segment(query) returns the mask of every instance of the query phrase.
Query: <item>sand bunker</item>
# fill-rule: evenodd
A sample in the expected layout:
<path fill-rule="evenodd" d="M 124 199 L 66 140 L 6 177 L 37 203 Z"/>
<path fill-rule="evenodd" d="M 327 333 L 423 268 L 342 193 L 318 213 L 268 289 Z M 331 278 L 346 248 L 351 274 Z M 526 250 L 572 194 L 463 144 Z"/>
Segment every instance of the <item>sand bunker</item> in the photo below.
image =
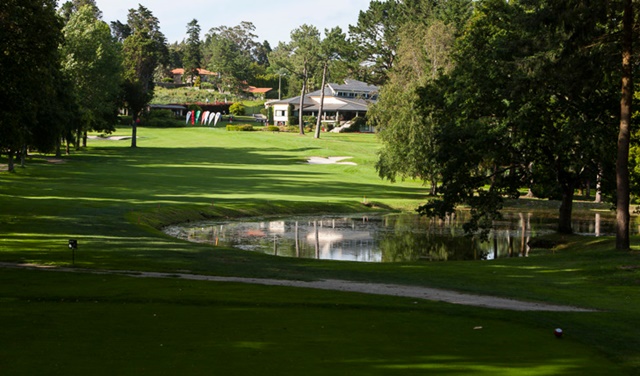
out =
<path fill-rule="evenodd" d="M 343 162 L 343 160 L 349 159 L 353 157 L 326 157 L 328 158 L 322 157 L 309 157 L 307 160 L 309 164 L 330 164 L 353 165 L 357 165 L 356 163 L 352 162 Z"/>
<path fill-rule="evenodd" d="M 119 141 L 122 140 L 127 140 L 133 138 L 130 136 L 111 136 L 107 137 L 93 136 L 88 136 L 89 139 L 111 140 Z"/>

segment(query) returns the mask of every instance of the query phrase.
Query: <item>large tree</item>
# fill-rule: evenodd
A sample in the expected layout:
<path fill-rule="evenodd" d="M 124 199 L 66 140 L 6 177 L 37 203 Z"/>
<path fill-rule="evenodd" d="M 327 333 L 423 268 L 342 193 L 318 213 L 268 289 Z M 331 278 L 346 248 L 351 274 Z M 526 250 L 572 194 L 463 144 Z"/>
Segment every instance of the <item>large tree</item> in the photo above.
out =
<path fill-rule="evenodd" d="M 305 24 L 291 32 L 291 41 L 285 45 L 282 41 L 270 56 L 270 60 L 271 64 L 288 72 L 290 76 L 299 79 L 301 83 L 298 111 L 298 119 L 300 134 L 304 136 L 304 124 L 303 117 L 304 99 L 307 92 L 307 85 L 310 79 L 314 74 L 314 68 L 318 66 L 320 42 L 321 41 L 320 34 L 316 27 Z"/>
<path fill-rule="evenodd" d="M 381 85 L 387 81 L 389 72 L 394 65 L 399 41 L 398 31 L 404 20 L 403 5 L 397 0 L 382 1 L 372 0 L 368 9 L 359 13 L 357 24 L 349 26 L 349 34 L 351 39 L 358 47 L 355 51 L 358 66 L 366 68 L 363 75 L 358 78 L 366 82 Z"/>
<path fill-rule="evenodd" d="M 68 22 L 72 15 L 80 10 L 83 6 L 89 6 L 95 19 L 102 19 L 102 13 L 96 4 L 95 0 L 70 0 L 72 1 L 67 1 L 62 4 L 59 11 L 60 16 L 64 19 L 65 22 Z"/>
<path fill-rule="evenodd" d="M 498 218 L 503 196 L 518 197 L 518 188 L 533 181 L 533 190 L 538 196 L 561 199 L 558 232 L 572 232 L 571 221 L 573 194 L 585 174 L 594 174 L 602 165 L 609 165 L 614 145 L 610 122 L 614 114 L 616 96 L 613 83 L 616 69 L 613 63 L 611 46 L 601 43 L 612 30 L 609 20 L 613 18 L 605 2 L 527 1 L 488 0 L 481 2 L 468 27 L 458 42 L 455 67 L 451 74 L 425 87 L 423 101 L 427 109 L 438 103 L 438 95 L 445 100 L 429 113 L 439 118 L 437 158 L 442 170 L 442 199 L 434 200 L 420 209 L 423 213 L 445 215 L 461 203 L 471 204 L 472 210 L 471 230 Z"/>
<path fill-rule="evenodd" d="M 80 110 L 82 122 L 76 130 L 76 145 L 79 145 L 80 136 L 85 135 L 84 141 L 86 146 L 86 131 L 91 130 L 110 132 L 114 130 L 115 118 L 117 111 L 117 102 L 120 96 L 121 84 L 121 60 L 119 48 L 111 35 L 109 27 L 106 23 L 96 18 L 95 9 L 90 6 L 86 5 L 81 7 L 71 15 L 63 30 L 65 41 L 61 48 L 63 62 L 62 69 L 64 73 L 73 83 L 73 91 Z"/>
<path fill-rule="evenodd" d="M 400 31 L 400 40 L 396 65 L 389 74 L 389 80 L 380 93 L 380 99 L 372 108 L 368 115 L 370 123 L 375 126 L 383 146 L 380 151 L 376 168 L 381 177 L 394 181 L 397 176 L 403 178 L 416 178 L 430 184 L 432 195 L 436 193 L 439 170 L 439 164 L 435 159 L 435 138 L 436 117 L 422 111 L 419 92 L 419 88 L 451 70 L 453 65 L 450 53 L 453 47 L 455 28 L 451 25 L 446 25 L 441 21 L 434 18 L 428 26 L 422 23 L 406 23 Z"/>
<path fill-rule="evenodd" d="M 404 21 L 398 31 L 398 43 L 395 64 L 388 73 L 388 79 L 381 91 L 378 102 L 372 107 L 367 116 L 369 123 L 376 127 L 382 146 L 376 167 L 380 176 L 395 182 L 396 178 L 415 178 L 429 184 L 432 195 L 436 195 L 440 166 L 435 159 L 436 146 L 435 131 L 437 118 L 430 113 L 438 97 L 430 100 L 430 110 L 423 111 L 419 93 L 420 88 L 452 70 L 453 66 L 452 52 L 456 36 L 460 34 L 469 16 L 469 12 L 463 12 L 452 19 L 449 15 L 461 9 L 463 2 L 469 9 L 472 3 L 468 0 L 449 1 L 436 4 L 432 1 L 416 0 L 403 2 Z"/>
<path fill-rule="evenodd" d="M 318 50 L 318 59 L 321 66 L 321 82 L 320 86 L 321 90 L 321 96 L 314 138 L 320 138 L 320 134 L 325 95 L 325 88 L 330 66 L 337 61 L 343 56 L 351 51 L 350 45 L 347 41 L 346 36 L 340 27 L 336 27 L 330 30 L 325 29 L 325 37 L 320 43 Z"/>
<path fill-rule="evenodd" d="M 124 88 L 124 99 L 132 117 L 132 140 L 131 147 L 137 147 L 137 123 L 142 111 L 152 98 L 154 86 L 153 79 L 155 70 L 162 58 L 167 55 L 166 39 L 160 30 L 158 19 L 145 6 L 139 5 L 138 9 L 130 9 L 127 24 L 132 33 L 124 39 L 123 46 Z"/>
<path fill-rule="evenodd" d="M 195 77 L 198 76 L 198 69 L 202 68 L 202 57 L 200 35 L 201 30 L 197 20 L 194 19 L 187 24 L 187 38 L 182 59 L 185 76 L 189 76 L 192 86 L 195 81 Z"/>
<path fill-rule="evenodd" d="M 622 87 L 619 134 L 618 139 L 618 148 L 616 168 L 617 195 L 616 210 L 616 249 L 625 250 L 630 248 L 629 231 L 630 214 L 629 213 L 630 191 L 629 164 L 629 152 L 631 133 L 631 124 L 633 93 L 633 43 L 634 13 L 632 0 L 624 0 L 622 43 Z"/>
<path fill-rule="evenodd" d="M 9 171 L 14 171 L 14 157 L 19 154 L 24 154 L 29 146 L 34 145 L 34 137 L 42 136 L 34 133 L 34 128 L 47 122 L 41 115 L 48 104 L 47 98 L 55 95 L 57 84 L 56 78 L 60 65 L 59 45 L 62 39 L 62 22 L 56 14 L 56 2 L 52 0 L 5 0 L 0 3 L 0 83 L 0 102 L 0 152 L 9 155 Z M 52 138 L 60 135 L 51 134 Z"/>
<path fill-rule="evenodd" d="M 210 29 L 205 38 L 204 49 L 204 63 L 208 69 L 219 74 L 218 84 L 221 90 L 230 89 L 240 94 L 253 77 L 252 65 L 260 59 L 264 51 L 256 40 L 255 27 L 251 22 L 242 22 L 234 27 L 221 26 Z"/>

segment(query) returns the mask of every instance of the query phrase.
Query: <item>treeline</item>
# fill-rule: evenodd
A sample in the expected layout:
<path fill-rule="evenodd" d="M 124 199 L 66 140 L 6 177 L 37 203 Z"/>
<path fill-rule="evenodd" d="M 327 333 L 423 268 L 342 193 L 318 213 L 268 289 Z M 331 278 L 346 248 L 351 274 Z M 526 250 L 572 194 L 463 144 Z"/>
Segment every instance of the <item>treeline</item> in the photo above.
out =
<path fill-rule="evenodd" d="M 119 108 L 127 108 L 132 118 L 132 147 L 136 146 L 137 119 L 152 97 L 155 83 L 169 78 L 171 69 L 183 67 L 187 73 L 183 76 L 195 85 L 200 79 L 195 77 L 197 68 L 205 68 L 217 74 L 210 84 L 222 91 L 240 93 L 249 85 L 281 88 L 280 96 L 292 96 L 320 88 L 329 80 L 338 81 L 350 77 L 374 83 L 384 83 L 390 62 L 387 57 L 395 54 L 392 34 L 377 36 L 372 34 L 391 19 L 386 7 L 397 2 L 373 1 L 367 12 L 361 12 L 357 26 L 350 27 L 349 35 L 338 28 L 321 32 L 311 25 L 303 25 L 291 33 L 292 41 L 272 49 L 268 42 L 258 42 L 253 23 L 243 21 L 240 25 L 213 27 L 201 41 L 199 23 L 194 19 L 186 27 L 186 39 L 179 43 L 168 44 L 157 19 L 150 10 L 141 5 L 129 10 L 126 20 L 113 22 L 109 25 L 102 20 L 102 13 L 93 0 L 72 0 L 62 3 L 58 9 L 54 0 L 7 0 L 0 3 L 0 26 L 2 53 L 0 57 L 0 98 L 3 104 L 0 114 L 0 153 L 8 156 L 9 170 L 13 172 L 15 157 L 22 157 L 22 164 L 28 149 L 60 155 L 64 146 L 67 154 L 71 148 L 85 146 L 87 132 L 93 130 L 107 133 L 113 131 Z"/>
<path fill-rule="evenodd" d="M 470 205 L 472 217 L 466 228 L 471 231 L 489 230 L 495 220 L 499 219 L 504 197 L 516 198 L 528 191 L 529 196 L 561 200 L 558 228 L 561 233 L 571 233 L 572 202 L 577 188 L 594 188 L 598 196 L 617 204 L 618 248 L 629 249 L 629 206 L 630 188 L 639 193 L 636 135 L 630 134 L 632 76 L 638 69 L 637 59 L 630 50 L 634 27 L 637 23 L 636 3 L 629 0 L 612 1 L 554 0 L 486 0 L 477 2 L 453 1 L 390 2 L 385 5 L 398 14 L 421 14 L 395 24 L 395 53 L 388 58 L 394 63 L 384 69 L 387 79 L 378 102 L 369 113 L 370 120 L 377 128 L 383 144 L 377 165 L 380 176 L 392 180 L 399 178 L 418 178 L 430 184 L 434 198 L 419 209 L 421 213 L 434 216 L 447 216 L 460 204 Z M 631 184 L 628 171 L 630 136 L 634 141 L 631 145 Z M 463 11 L 453 12 L 456 6 Z"/>

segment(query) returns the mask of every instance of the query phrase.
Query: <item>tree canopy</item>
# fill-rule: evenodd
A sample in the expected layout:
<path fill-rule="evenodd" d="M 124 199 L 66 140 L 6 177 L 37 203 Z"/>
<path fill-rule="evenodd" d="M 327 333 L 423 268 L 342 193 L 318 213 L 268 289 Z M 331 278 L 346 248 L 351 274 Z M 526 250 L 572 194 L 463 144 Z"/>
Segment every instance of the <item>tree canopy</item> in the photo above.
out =
<path fill-rule="evenodd" d="M 193 19 L 187 26 L 187 38 L 182 59 L 185 76 L 189 76 L 192 85 L 195 81 L 194 77 L 198 75 L 198 69 L 202 67 L 202 57 L 200 37 L 200 32 L 201 30 L 197 20 Z"/>
<path fill-rule="evenodd" d="M 49 104 L 49 98 L 56 96 L 56 91 L 60 82 L 60 56 L 58 47 L 62 41 L 62 22 L 56 13 L 55 0 L 8 0 L 0 2 L 0 66 L 0 100 L 2 104 L 0 111 L 0 152 L 5 153 L 9 156 L 9 171 L 14 171 L 13 158 L 18 154 L 24 155 L 29 146 L 42 145 L 51 145 L 59 135 L 50 133 L 41 133 L 34 130 L 45 120 L 42 115 Z"/>
<path fill-rule="evenodd" d="M 63 72 L 73 84 L 73 92 L 79 106 L 82 123 L 77 130 L 77 139 L 88 130 L 94 130 L 110 132 L 114 130 L 115 118 L 121 86 L 121 72 L 122 66 L 119 48 L 113 38 L 108 25 L 96 17 L 95 9 L 87 5 L 81 7 L 71 14 L 63 30 L 65 41 L 61 48 L 63 63 L 62 68 Z"/>
<path fill-rule="evenodd" d="M 475 12 L 456 41 L 452 69 L 434 80 L 429 80 L 418 89 L 421 118 L 414 124 L 420 124 L 427 119 L 434 127 L 419 133 L 403 132 L 425 138 L 425 132 L 435 132 L 427 138 L 433 147 L 413 150 L 424 150 L 424 154 L 413 156 L 403 149 L 386 149 L 393 157 L 383 156 L 379 165 L 383 174 L 398 155 L 414 160 L 433 161 L 441 176 L 441 195 L 420 208 L 421 213 L 443 216 L 453 211 L 457 205 L 464 203 L 471 206 L 473 217 L 468 229 L 491 226 L 492 220 L 498 218 L 503 197 L 518 197 L 520 187 L 528 187 L 539 197 L 556 198 L 562 201 L 558 231 L 571 232 L 571 212 L 574 191 L 585 179 L 594 179 L 598 173 L 607 181 L 612 177 L 612 158 L 615 148 L 615 130 L 610 124 L 616 116 L 616 103 L 619 95 L 615 82 L 618 75 L 615 45 L 608 40 L 617 30 L 615 10 L 607 7 L 605 2 L 588 5 L 579 1 L 569 6 L 559 1 L 520 1 L 488 0 L 477 3 Z M 397 171 L 406 174 L 415 172 Z"/>
<path fill-rule="evenodd" d="M 132 140 L 131 147 L 137 147 L 137 122 L 142 110 L 149 102 L 153 96 L 154 83 L 153 79 L 155 70 L 163 56 L 167 56 L 166 40 L 159 27 L 159 21 L 148 9 L 141 5 L 136 9 L 129 9 L 128 24 L 131 34 L 125 38 L 123 43 L 124 95 L 125 101 L 132 117 Z"/>

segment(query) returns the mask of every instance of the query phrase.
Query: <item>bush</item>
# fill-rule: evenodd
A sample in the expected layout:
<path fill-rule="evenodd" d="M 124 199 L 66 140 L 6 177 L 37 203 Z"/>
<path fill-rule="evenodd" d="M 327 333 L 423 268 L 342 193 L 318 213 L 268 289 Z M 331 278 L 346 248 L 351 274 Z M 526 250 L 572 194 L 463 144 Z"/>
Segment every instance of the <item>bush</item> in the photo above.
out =
<path fill-rule="evenodd" d="M 230 113 L 237 116 L 241 116 L 245 115 L 245 106 L 241 102 L 237 102 L 233 104 L 229 107 L 229 109 Z"/>
<path fill-rule="evenodd" d="M 185 125 L 183 121 L 177 120 L 175 114 L 170 110 L 153 110 L 146 114 L 145 114 L 142 120 L 142 124 L 146 126 L 162 128 L 181 127 Z"/>
<path fill-rule="evenodd" d="M 212 83 L 208 82 L 202 82 L 200 86 L 203 89 L 214 89 L 216 88 Z"/>
<path fill-rule="evenodd" d="M 226 126 L 226 130 L 229 131 L 253 131 L 255 130 L 252 125 L 248 124 L 244 124 L 234 125 L 230 124 Z"/>
<path fill-rule="evenodd" d="M 278 126 L 280 132 L 289 132 L 293 133 L 294 132 L 298 132 L 299 130 L 300 129 L 296 126 Z"/>
<path fill-rule="evenodd" d="M 294 107 L 291 103 L 290 105 L 289 103 L 287 112 L 288 116 L 288 121 L 287 125 L 290 126 L 294 126 L 298 124 L 298 117 L 293 115 L 294 109 Z"/>
<path fill-rule="evenodd" d="M 120 115 L 118 118 L 118 123 L 119 125 L 130 126 L 132 123 L 132 116 L 126 115 Z"/>
<path fill-rule="evenodd" d="M 270 125 L 268 126 L 263 127 L 263 131 L 272 132 L 279 132 L 281 127 L 275 126 Z"/>
<path fill-rule="evenodd" d="M 269 106 L 268 111 L 267 118 L 268 116 L 268 124 L 274 124 L 274 119 L 273 106 Z"/>

